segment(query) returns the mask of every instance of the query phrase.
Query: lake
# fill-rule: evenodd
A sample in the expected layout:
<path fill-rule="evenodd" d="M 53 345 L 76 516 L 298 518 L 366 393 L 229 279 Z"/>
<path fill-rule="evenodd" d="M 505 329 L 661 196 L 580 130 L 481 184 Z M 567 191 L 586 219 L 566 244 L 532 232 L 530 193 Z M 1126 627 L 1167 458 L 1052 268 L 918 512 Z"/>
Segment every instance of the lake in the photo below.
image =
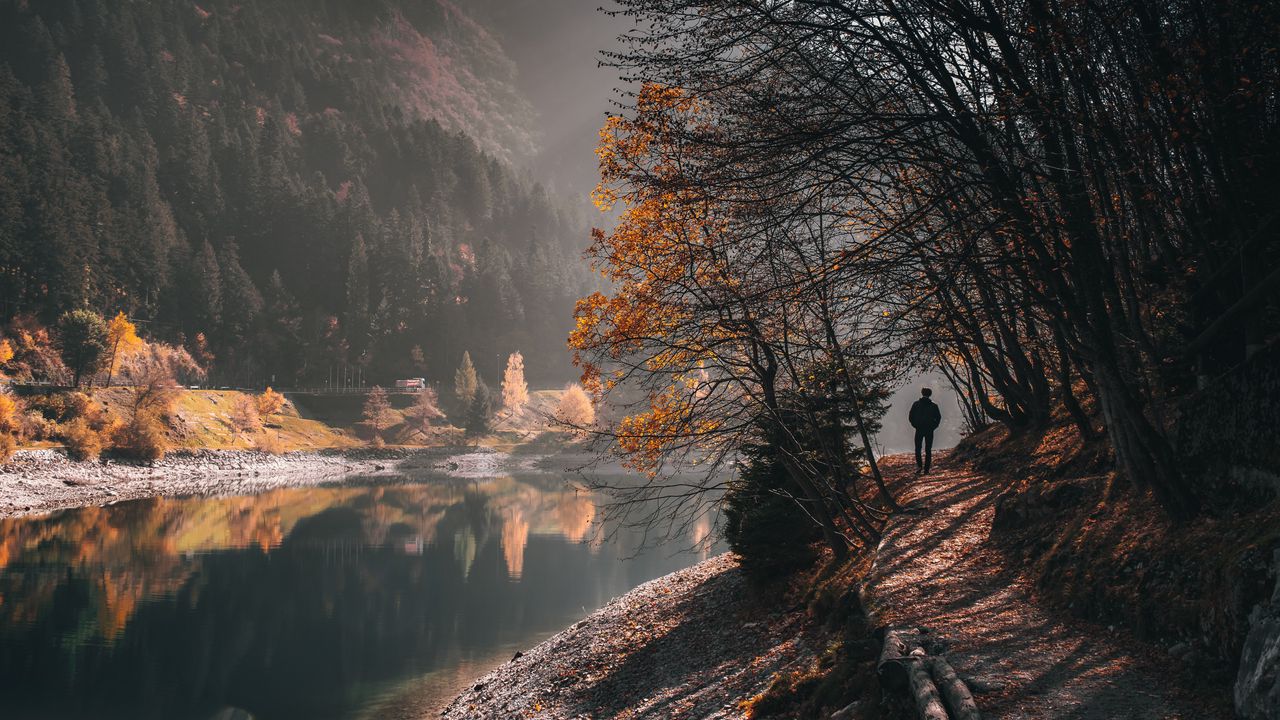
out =
<path fill-rule="evenodd" d="M 697 562 L 717 549 L 688 550 L 710 532 L 706 521 L 693 525 L 686 542 L 646 549 L 635 532 L 598 533 L 596 498 L 556 476 L 531 474 L 462 480 L 434 477 L 275 490 L 257 495 L 204 498 L 158 498 L 0 521 L 0 717 L 15 719 L 162 718 L 169 720 L 420 718 L 437 711 L 460 687 L 639 584 Z"/>

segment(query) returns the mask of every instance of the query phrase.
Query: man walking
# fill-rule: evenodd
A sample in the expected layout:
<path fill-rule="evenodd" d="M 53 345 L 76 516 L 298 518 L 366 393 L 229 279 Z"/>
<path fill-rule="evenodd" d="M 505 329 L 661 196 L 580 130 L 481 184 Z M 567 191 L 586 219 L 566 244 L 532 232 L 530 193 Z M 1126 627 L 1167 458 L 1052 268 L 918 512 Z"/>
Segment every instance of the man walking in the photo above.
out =
<path fill-rule="evenodd" d="M 932 390 L 928 388 L 921 388 L 922 397 L 912 405 L 909 414 L 909 422 L 915 430 L 915 456 L 917 468 L 917 473 L 927 474 L 930 470 L 931 464 L 931 454 L 934 432 L 941 422 L 941 414 L 937 405 L 931 400 Z M 924 448 L 923 461 L 921 454 L 922 443 Z"/>

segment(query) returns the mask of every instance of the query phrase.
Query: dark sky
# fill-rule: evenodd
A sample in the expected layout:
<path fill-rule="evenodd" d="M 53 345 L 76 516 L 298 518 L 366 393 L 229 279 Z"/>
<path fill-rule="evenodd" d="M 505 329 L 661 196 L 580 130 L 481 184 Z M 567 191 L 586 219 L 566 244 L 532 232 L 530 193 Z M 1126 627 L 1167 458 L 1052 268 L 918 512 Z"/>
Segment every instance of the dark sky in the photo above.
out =
<path fill-rule="evenodd" d="M 618 82 L 615 70 L 598 67 L 600 49 L 616 47 L 616 37 L 628 28 L 628 19 L 610 17 L 597 10 L 602 4 L 612 7 L 612 0 L 479 0 L 477 10 L 487 17 L 489 25 L 500 33 L 508 56 L 517 64 L 519 88 L 539 112 L 535 124 L 540 136 L 541 153 L 533 169 L 537 178 L 546 180 L 564 193 L 587 193 L 596 181 L 596 169 L 593 149 Z"/>

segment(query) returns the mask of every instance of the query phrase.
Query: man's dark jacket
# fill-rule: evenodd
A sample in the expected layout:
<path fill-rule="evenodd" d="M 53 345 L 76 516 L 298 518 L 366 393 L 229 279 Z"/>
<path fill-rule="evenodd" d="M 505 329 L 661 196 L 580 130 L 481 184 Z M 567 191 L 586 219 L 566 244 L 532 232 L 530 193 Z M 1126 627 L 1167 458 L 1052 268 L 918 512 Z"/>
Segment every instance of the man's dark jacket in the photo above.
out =
<path fill-rule="evenodd" d="M 909 415 L 909 421 L 913 428 L 931 433 L 940 425 L 941 415 L 938 407 L 930 398 L 922 397 L 912 405 Z"/>

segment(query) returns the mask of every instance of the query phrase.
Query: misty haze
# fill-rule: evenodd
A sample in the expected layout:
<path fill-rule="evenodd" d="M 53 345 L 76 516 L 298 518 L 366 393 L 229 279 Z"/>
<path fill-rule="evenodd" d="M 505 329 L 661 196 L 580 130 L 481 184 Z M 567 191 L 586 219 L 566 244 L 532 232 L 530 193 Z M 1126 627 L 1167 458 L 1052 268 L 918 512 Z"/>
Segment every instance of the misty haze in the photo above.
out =
<path fill-rule="evenodd" d="M 0 0 L 0 717 L 22 720 L 729 719 L 905 720 L 1218 718 L 1280 720 L 1280 228 L 1280 5 L 1224 0 L 975 1 L 530 0 Z"/>

